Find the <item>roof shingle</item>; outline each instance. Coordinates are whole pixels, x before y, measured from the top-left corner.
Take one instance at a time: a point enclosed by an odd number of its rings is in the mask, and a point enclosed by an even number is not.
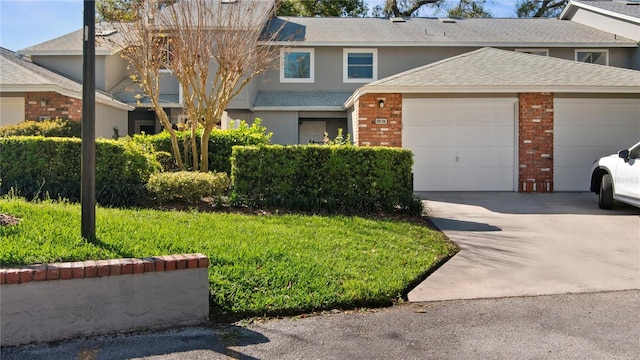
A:
[[[431,89],[435,91],[446,92],[459,88],[484,92],[494,92],[498,89],[511,89],[515,91],[526,88],[545,89],[539,91],[556,91],[597,92],[605,88],[618,89],[620,93],[640,91],[640,71],[586,63],[492,48],[483,48],[379,80],[364,86],[368,89],[383,88],[405,88],[406,90],[427,91]]]

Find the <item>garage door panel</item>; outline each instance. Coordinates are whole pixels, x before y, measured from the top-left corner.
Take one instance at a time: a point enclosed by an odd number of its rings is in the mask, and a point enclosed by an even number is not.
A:
[[[640,101],[633,99],[557,99],[554,104],[554,190],[559,191],[589,191],[590,171],[593,161],[605,155],[612,154],[633,144],[640,140]]]
[[[471,99],[404,99],[403,104],[403,146],[414,152],[414,190],[420,191],[514,191],[515,157],[515,99],[506,99],[502,101]]]
[[[613,125],[607,126],[591,126],[587,125],[579,126],[569,126],[557,125],[555,129],[555,136],[560,136],[562,140],[561,146],[585,146],[585,144],[614,144],[622,141],[640,137],[640,130],[637,124],[625,126],[617,126]]]
[[[513,125],[509,126],[495,126],[491,127],[491,132],[484,131],[490,125],[476,126],[431,126],[423,125],[421,126],[405,126],[403,129],[403,142],[413,144],[428,144],[432,146],[445,146],[450,145],[452,141],[457,142],[471,146],[482,146],[487,144],[491,144],[497,146],[513,146]]]
[[[608,146],[560,146],[555,152],[565,154],[554,160],[555,167],[574,166],[585,166],[586,159],[591,159],[589,163],[589,169],[594,161],[606,154],[611,154],[616,152],[619,150],[610,151]]]
[[[415,147],[412,149],[414,153],[414,163],[427,163],[436,166],[501,166],[504,164],[510,164],[513,160],[512,147],[467,147],[443,146],[441,147]]]
[[[485,167],[456,167],[434,166],[414,166],[414,176],[415,182],[414,187],[420,191],[459,191],[463,189],[466,191],[504,191],[505,188],[513,188],[513,167],[494,168],[489,170]]]

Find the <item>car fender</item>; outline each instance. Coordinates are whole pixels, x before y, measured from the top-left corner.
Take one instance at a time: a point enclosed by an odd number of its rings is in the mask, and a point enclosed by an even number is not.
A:
[[[595,161],[592,167],[591,176],[591,182],[590,191],[598,194],[600,191],[600,186],[601,180],[603,175],[608,174],[613,176],[615,172],[615,168],[617,165],[617,154],[614,154],[601,158]]]

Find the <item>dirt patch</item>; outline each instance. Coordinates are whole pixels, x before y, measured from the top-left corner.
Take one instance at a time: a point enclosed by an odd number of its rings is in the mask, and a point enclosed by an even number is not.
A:
[[[1,214],[0,212],[0,226],[8,226],[15,225],[19,223],[21,219],[15,217],[7,214]]]

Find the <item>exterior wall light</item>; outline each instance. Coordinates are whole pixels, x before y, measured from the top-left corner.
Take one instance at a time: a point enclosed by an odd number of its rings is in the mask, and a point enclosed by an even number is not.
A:
[[[384,108],[385,104],[383,99],[380,99],[378,103],[379,103],[379,106],[380,108]]]

